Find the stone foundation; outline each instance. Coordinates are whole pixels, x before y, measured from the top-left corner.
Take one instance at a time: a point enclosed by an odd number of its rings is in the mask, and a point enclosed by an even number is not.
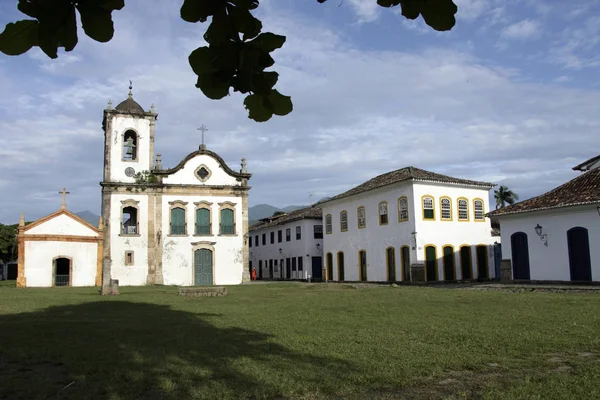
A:
[[[504,259],[502,260],[501,261],[501,268],[500,266],[501,272],[500,281],[503,282],[510,282],[512,279],[512,263],[510,259]]]
[[[424,264],[419,264],[415,263],[410,265],[410,268],[411,282],[425,282],[425,268]]]
[[[226,287],[179,287],[179,295],[182,296],[204,297],[223,296],[227,296],[228,292]]]

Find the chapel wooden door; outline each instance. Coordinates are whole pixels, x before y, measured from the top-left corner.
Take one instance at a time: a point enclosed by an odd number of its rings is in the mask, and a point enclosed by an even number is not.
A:
[[[576,227],[567,231],[570,275],[571,281],[592,281],[591,262],[588,229],[581,227]]]
[[[528,243],[528,238],[526,233],[522,232],[516,232],[511,235],[511,247],[513,270],[513,280],[530,280],[530,267]]]
[[[194,252],[194,274],[195,280],[194,284],[202,286],[209,286],[213,285],[213,270],[212,255],[212,251],[208,249],[199,249]]]

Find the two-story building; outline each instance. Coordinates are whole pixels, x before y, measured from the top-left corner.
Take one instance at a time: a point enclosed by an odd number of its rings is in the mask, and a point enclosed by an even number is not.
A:
[[[322,278],[323,231],[322,218],[322,210],[317,207],[309,207],[264,219],[249,228],[250,266],[257,270],[257,279],[296,280],[305,280],[309,278],[318,280]]]
[[[490,221],[485,215],[488,210],[489,191],[495,184],[456,178],[424,170],[411,166],[380,175],[360,185],[316,204],[323,209],[324,248],[327,279],[342,281],[422,281],[488,279],[495,278],[493,242],[498,239],[492,236]]]

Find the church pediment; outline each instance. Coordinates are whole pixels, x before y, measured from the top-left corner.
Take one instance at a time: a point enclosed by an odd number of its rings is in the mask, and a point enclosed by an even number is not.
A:
[[[24,235],[57,235],[80,236],[98,237],[100,232],[97,228],[67,210],[60,210],[56,212],[40,219],[26,226],[24,230]]]

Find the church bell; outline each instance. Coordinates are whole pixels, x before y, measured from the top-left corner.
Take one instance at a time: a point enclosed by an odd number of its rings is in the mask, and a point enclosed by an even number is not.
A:
[[[133,140],[130,136],[126,141],[125,145],[124,146],[126,150],[126,155],[131,156],[133,156],[134,152],[135,144],[134,145]]]

